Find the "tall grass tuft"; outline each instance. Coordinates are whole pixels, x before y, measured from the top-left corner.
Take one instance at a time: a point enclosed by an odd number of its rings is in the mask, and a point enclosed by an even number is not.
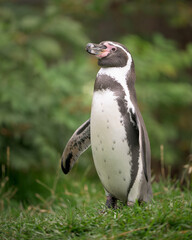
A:
[[[11,148],[7,147],[7,151],[6,156],[7,156],[6,160],[6,164],[2,164],[1,167],[1,172],[0,187],[0,210],[3,210],[10,205],[10,202],[12,198],[13,198],[17,191],[17,188],[12,186],[10,186],[9,181],[9,176],[10,158],[10,149]]]

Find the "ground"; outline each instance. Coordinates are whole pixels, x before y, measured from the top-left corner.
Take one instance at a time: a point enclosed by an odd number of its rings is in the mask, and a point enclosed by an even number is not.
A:
[[[140,239],[169,239],[171,240],[192,239],[192,195],[189,189],[181,189],[178,182],[167,180],[153,183],[153,190],[154,196],[152,202],[141,206],[137,204],[133,207],[122,206],[119,202],[119,208],[115,210],[111,209],[105,209],[104,203],[105,203],[104,193],[100,181],[93,179],[87,179],[87,177],[80,178],[72,176],[67,176],[57,177],[56,181],[53,188],[49,188],[46,184],[37,180],[38,184],[41,184],[42,188],[46,188],[51,194],[44,199],[39,192],[35,195],[39,201],[39,204],[19,203],[11,200],[8,206],[1,211],[0,218],[0,239],[32,239],[102,239]]]

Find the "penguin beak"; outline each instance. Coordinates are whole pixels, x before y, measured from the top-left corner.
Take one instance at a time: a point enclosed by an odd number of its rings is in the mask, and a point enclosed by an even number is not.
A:
[[[86,51],[90,54],[95,55],[99,57],[102,52],[104,52],[107,47],[104,45],[100,44],[88,43],[86,46]]]

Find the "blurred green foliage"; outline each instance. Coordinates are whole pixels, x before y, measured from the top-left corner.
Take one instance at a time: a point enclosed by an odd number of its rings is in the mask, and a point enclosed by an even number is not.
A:
[[[1,24],[0,22],[0,79],[1,83],[0,94],[0,100],[1,104],[0,113],[0,133],[1,161],[6,159],[2,153],[6,153],[7,145],[11,150],[11,167],[18,169],[28,169],[32,167],[40,170],[43,165],[47,168],[56,166],[64,144],[70,133],[76,126],[82,122],[88,113],[87,106],[82,91],[82,87],[90,78],[89,76],[90,70],[83,50],[88,39],[84,33],[81,25],[77,22],[70,18],[62,16],[51,6],[47,6],[41,13],[37,10],[19,6],[5,6],[0,9]],[[78,35],[78,38],[74,38],[73,35]]]
[[[150,138],[153,159],[160,159],[160,145],[164,145],[166,165],[170,164],[173,165],[182,164],[185,159],[183,159],[184,153],[188,152],[190,147],[191,127],[191,119],[190,115],[191,111],[190,107],[192,103],[192,98],[191,75],[186,70],[192,66],[192,44],[188,44],[185,50],[179,50],[175,42],[164,38],[160,34],[155,34],[150,43],[136,36],[123,37],[122,42],[131,49],[133,57],[135,61],[136,71],[137,76],[136,87],[138,99],[142,113],[146,123]]]
[[[1,163],[6,161],[6,149],[10,146],[11,158],[11,168],[20,171],[39,170],[43,168],[47,170],[58,166],[59,159],[65,145],[74,130],[83,122],[89,118],[94,79],[98,69],[97,62],[86,54],[84,50],[86,43],[90,41],[113,40],[118,41],[126,45],[132,54],[135,63],[137,80],[136,87],[139,105],[146,124],[151,142],[152,154],[152,160],[155,164],[160,161],[160,145],[164,144],[165,154],[165,164],[175,166],[179,169],[187,160],[190,150],[191,110],[192,100],[191,74],[192,60],[192,45],[191,41],[171,40],[163,36],[162,25],[166,29],[165,33],[177,27],[187,28],[189,24],[190,5],[185,0],[181,5],[180,1],[163,1],[156,1],[144,7],[143,2],[139,0],[128,3],[124,1],[84,1],[67,0],[49,1],[23,1],[13,2],[1,1],[0,14],[0,126],[0,159]],[[158,31],[154,31],[152,26],[158,26],[158,21],[163,18],[163,22]],[[142,17],[147,16],[149,20],[143,21]]]

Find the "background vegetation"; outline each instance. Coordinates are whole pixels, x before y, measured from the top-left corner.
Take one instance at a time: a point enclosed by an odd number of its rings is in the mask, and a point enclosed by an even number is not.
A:
[[[89,118],[94,79],[98,70],[97,61],[88,55],[84,50],[87,43],[108,40],[118,41],[126,45],[132,54],[136,68],[136,88],[139,105],[147,127],[151,143],[153,176],[157,181],[160,174],[167,175],[180,180],[180,184],[188,183],[188,188],[191,184],[192,164],[191,153],[192,91],[191,83],[192,71],[192,6],[191,1],[183,0],[158,0],[154,1],[132,0],[89,0],[54,0],[0,0],[0,149],[1,177],[0,200],[1,209],[5,209],[11,203],[16,205],[22,202],[22,207],[32,206],[36,203],[46,202],[50,192],[53,197],[58,185],[59,193],[63,191],[67,197],[69,192],[78,191],[71,183],[72,177],[60,175],[59,161],[64,147],[70,136],[77,127]],[[82,173],[89,181],[98,182],[92,162],[91,150],[81,157],[74,171],[78,177],[82,179]],[[46,182],[46,186],[52,186],[56,174],[59,179],[54,187],[54,191],[41,186]],[[78,194],[69,200],[76,206]],[[61,193],[59,198],[64,198]],[[66,192],[66,186],[70,191]],[[93,199],[99,199],[99,195]],[[71,222],[74,217],[70,216]]]

